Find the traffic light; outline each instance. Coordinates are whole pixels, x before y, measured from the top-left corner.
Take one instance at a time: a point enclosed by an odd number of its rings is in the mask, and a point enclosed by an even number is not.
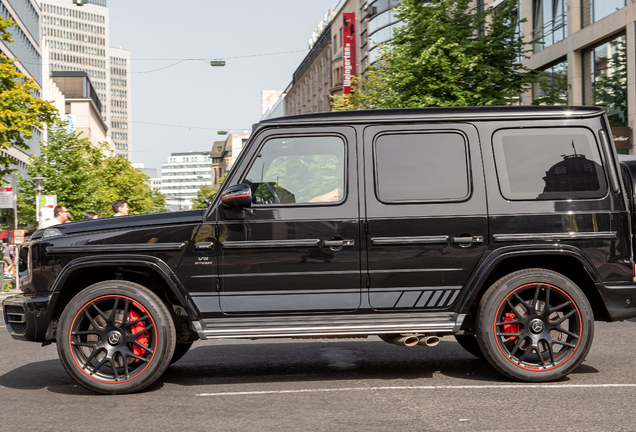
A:
[[[213,60],[210,62],[211,66],[225,66],[225,61],[223,60]]]
[[[83,6],[83,5],[88,3],[88,0],[73,0],[73,4],[74,4],[78,6]]]

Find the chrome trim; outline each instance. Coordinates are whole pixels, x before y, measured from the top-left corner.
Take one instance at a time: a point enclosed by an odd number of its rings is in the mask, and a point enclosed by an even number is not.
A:
[[[443,244],[448,242],[449,236],[407,236],[403,237],[381,237],[371,238],[371,243],[374,245],[390,245],[413,244]]]
[[[446,323],[414,324],[397,325],[365,326],[314,327],[257,328],[253,329],[213,330],[205,330],[204,333],[208,339],[214,339],[244,337],[287,337],[310,336],[323,336],[346,335],[402,333],[446,332],[452,332],[456,325],[455,321]]]
[[[57,246],[51,246],[47,247],[46,252],[50,254],[79,253],[85,253],[124,252],[153,251],[172,251],[181,250],[187,245],[184,243],[145,243],[141,244],[107,244],[85,245]]]
[[[368,270],[368,273],[372,274],[393,273],[407,273],[428,272],[438,272],[445,271],[443,272],[454,271],[460,271],[465,270],[462,268],[435,268],[431,269],[397,269],[375,270]]]
[[[617,231],[605,231],[603,232],[586,232],[564,233],[547,233],[525,234],[497,234],[493,235],[494,242],[530,241],[549,241],[572,240],[606,240],[617,239]]]
[[[255,241],[227,241],[222,243],[222,247],[229,249],[242,249],[265,248],[276,248],[299,247],[316,247],[320,245],[320,239],[308,239],[306,240],[277,240]]]

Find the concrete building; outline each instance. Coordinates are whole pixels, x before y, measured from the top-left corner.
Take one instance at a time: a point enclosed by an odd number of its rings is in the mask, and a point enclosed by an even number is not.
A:
[[[20,73],[32,78],[38,86],[42,87],[42,48],[40,44],[41,35],[40,30],[41,10],[35,0],[0,0],[0,16],[14,20],[17,25],[7,29],[12,34],[13,42],[0,41],[0,52],[9,58],[17,60],[14,64]],[[44,137],[43,131],[36,129],[33,133],[33,138],[26,142],[28,149],[23,151],[12,147],[2,152],[15,159],[17,167],[21,175],[27,175],[26,165],[30,155],[39,156],[39,143]]]
[[[72,130],[78,133],[79,138],[88,138],[93,146],[98,147],[100,143],[106,143],[110,144],[108,134],[108,128],[101,115],[102,109],[102,104],[90,79],[87,73],[83,72],[53,72],[50,79],[53,83],[60,91],[64,99],[64,109],[60,111],[61,116],[67,120]]]
[[[210,173],[211,158],[209,152],[183,152],[181,153],[172,153],[169,157],[167,162],[162,164],[161,173],[161,188],[160,192],[166,196],[166,207],[172,211],[183,210],[189,210],[192,206],[192,199],[197,197],[197,192],[202,185],[211,185],[212,181]]]
[[[88,4],[79,7],[66,0],[45,0],[41,3],[42,18],[43,49],[48,51],[48,64],[43,64],[45,73],[60,71],[82,71],[88,74],[102,103],[102,116],[109,128],[109,135],[113,132],[112,149],[115,154],[130,159],[131,153],[131,97],[129,77],[130,73],[130,53],[124,50],[109,48],[109,11],[105,0],[88,0]]]

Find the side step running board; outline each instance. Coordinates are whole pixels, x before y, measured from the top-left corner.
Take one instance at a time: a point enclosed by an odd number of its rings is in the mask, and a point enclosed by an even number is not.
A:
[[[248,338],[289,337],[316,336],[337,336],[377,334],[440,333],[455,333],[459,331],[465,315],[461,315],[454,313],[440,313],[430,314],[394,314],[331,316],[326,316],[250,318],[229,318],[207,319],[195,324],[201,339]]]

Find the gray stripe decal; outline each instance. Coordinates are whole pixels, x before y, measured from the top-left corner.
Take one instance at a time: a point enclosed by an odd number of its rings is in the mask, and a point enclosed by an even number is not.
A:
[[[450,299],[446,305],[447,306],[449,306],[454,303],[454,302],[459,294],[460,291],[458,290],[456,291],[455,291]]]
[[[444,306],[446,301],[452,292],[453,291],[446,291],[444,295],[437,305],[439,307]]]
[[[436,291],[432,298],[427,305],[429,307],[435,307],[437,303],[443,292],[444,291]]]
[[[603,232],[592,232],[560,233],[547,233],[525,234],[497,234],[493,235],[494,242],[532,241],[548,241],[571,240],[606,240],[617,239],[617,231],[605,231]]]
[[[420,298],[418,302],[417,302],[415,306],[418,307],[424,307],[427,301],[431,296],[433,292],[434,291],[425,291]]]

